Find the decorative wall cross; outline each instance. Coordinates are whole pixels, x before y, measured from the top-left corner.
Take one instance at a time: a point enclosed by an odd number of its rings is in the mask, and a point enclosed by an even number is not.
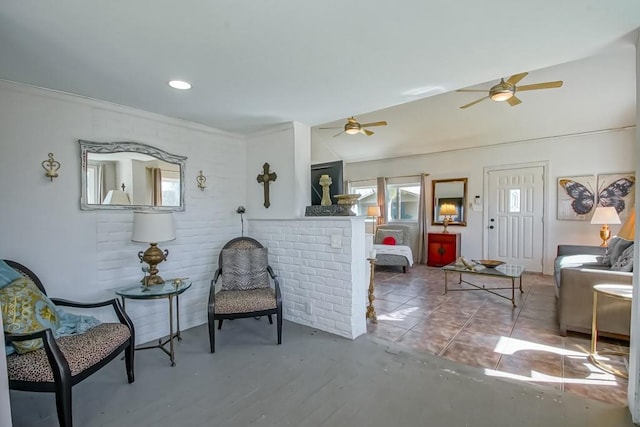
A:
[[[269,182],[276,181],[277,177],[276,173],[274,172],[269,173],[270,166],[268,162],[263,165],[263,174],[257,175],[257,182],[264,184],[264,204],[265,208],[269,208],[270,204],[269,195]]]

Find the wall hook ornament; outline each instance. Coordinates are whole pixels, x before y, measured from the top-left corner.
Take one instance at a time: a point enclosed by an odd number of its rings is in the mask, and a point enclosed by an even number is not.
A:
[[[203,172],[204,171],[200,170],[199,174],[196,178],[197,183],[197,187],[202,191],[206,188],[205,183],[207,179],[203,174]]]
[[[53,178],[57,178],[58,176],[57,172],[61,165],[58,161],[54,160],[53,153],[48,153],[48,160],[42,161],[42,166],[46,171],[45,175],[53,182]]]

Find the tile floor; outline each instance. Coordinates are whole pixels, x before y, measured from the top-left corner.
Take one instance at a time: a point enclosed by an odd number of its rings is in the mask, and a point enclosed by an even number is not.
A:
[[[555,316],[555,296],[552,276],[526,273],[523,277],[523,293],[516,292],[516,308],[507,300],[483,291],[451,292],[444,295],[444,273],[438,268],[415,265],[405,274],[391,267],[378,267],[375,274],[375,307],[378,319],[378,324],[368,323],[369,333],[378,338],[395,342],[419,351],[424,351],[465,364],[485,368],[485,374],[536,383],[599,400],[621,405],[627,405],[627,380],[601,371],[587,360],[590,344],[590,335],[572,334],[566,337],[560,336]],[[599,350],[628,350],[628,341],[605,340],[599,342]],[[611,364],[626,371],[625,358],[608,356]],[[497,291],[509,296],[510,290]],[[452,288],[452,274],[448,285]],[[496,279],[487,277],[486,283]]]

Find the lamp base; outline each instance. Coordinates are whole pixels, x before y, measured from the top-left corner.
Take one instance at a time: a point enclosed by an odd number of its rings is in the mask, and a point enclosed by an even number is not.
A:
[[[142,280],[144,287],[149,286],[162,284],[166,282],[157,273],[160,271],[156,268],[158,264],[167,259],[168,255],[168,250],[163,251],[157,247],[157,243],[150,243],[150,247],[143,253],[141,250],[138,254],[141,263],[144,262],[149,265],[149,276],[145,276]]]
[[[146,287],[154,285],[158,285],[163,284],[166,282],[158,275],[148,275],[150,276],[145,276],[141,281],[142,285]]]
[[[611,236],[611,232],[607,224],[604,224],[600,230],[600,237],[602,240],[602,244],[599,246],[603,247],[607,247],[608,245],[608,240],[609,240]]]
[[[443,222],[444,229],[443,229],[442,233],[447,234],[451,233],[447,230],[447,229],[449,222],[449,220],[445,218]]]

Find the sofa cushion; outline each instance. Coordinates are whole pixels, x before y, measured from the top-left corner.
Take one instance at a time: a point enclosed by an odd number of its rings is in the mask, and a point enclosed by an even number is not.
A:
[[[615,263],[611,267],[611,271],[620,271],[631,272],[633,269],[634,245],[630,245],[632,246],[627,247],[618,258]]]
[[[611,266],[615,264],[618,258],[629,246],[633,245],[633,241],[628,240],[617,237],[612,238],[608,246],[604,257],[603,258],[603,263]]]
[[[560,287],[560,276],[562,268],[573,267],[603,268],[608,268],[608,266],[600,262],[602,257],[598,255],[581,254],[583,255],[568,255],[556,257],[554,265],[554,273],[556,285]]]

